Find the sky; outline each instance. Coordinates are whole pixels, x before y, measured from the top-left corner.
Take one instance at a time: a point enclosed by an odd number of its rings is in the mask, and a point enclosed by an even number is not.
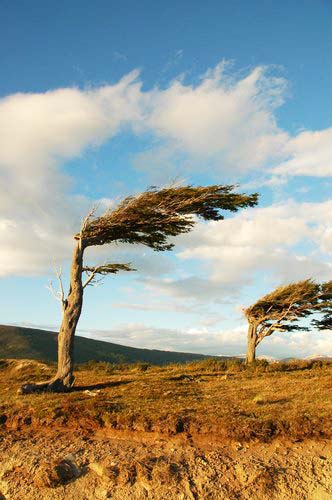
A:
[[[239,183],[239,192],[260,192],[259,206],[226,215],[224,222],[198,222],[192,233],[176,237],[174,252],[155,253],[142,246],[115,245],[87,251],[86,263],[131,262],[138,271],[110,277],[100,286],[87,288],[78,334],[131,346],[222,355],[243,354],[246,349],[246,322],[241,310],[278,285],[309,277],[320,280],[332,279],[332,63],[332,2],[328,0],[232,0],[142,2],[102,0],[94,1],[0,0],[0,323],[42,327],[57,330],[61,320],[61,309],[46,287],[54,277],[54,267],[61,267],[66,287],[74,234],[79,229],[82,218],[95,202],[105,211],[127,195],[137,193],[152,185],[163,186],[173,182],[198,185]],[[332,332],[296,332],[273,335],[262,342],[257,354],[278,358],[288,356],[332,355]]]

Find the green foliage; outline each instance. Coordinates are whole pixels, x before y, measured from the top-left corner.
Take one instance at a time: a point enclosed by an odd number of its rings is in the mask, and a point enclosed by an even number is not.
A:
[[[247,318],[260,323],[267,322],[276,321],[279,326],[283,326],[288,330],[298,328],[298,325],[293,323],[300,319],[307,316],[313,312],[317,306],[320,298],[320,285],[312,280],[308,279],[278,287],[272,292],[259,299],[256,303],[245,310],[245,314]],[[286,323],[291,322],[291,324]]]
[[[223,220],[223,215],[220,211],[228,211],[235,212],[241,208],[257,205],[258,193],[248,195],[234,192],[235,185],[213,185],[205,187],[182,186],[159,189],[154,187],[136,196],[127,197],[115,208],[98,217],[91,216],[86,222],[80,234],[74,236],[82,241],[84,247],[107,244],[116,241],[126,243],[141,243],[157,251],[169,250],[174,246],[168,239],[180,234],[189,232],[195,224],[195,216],[207,220]]]
[[[312,321],[312,325],[319,330],[332,330],[332,281],[322,283],[321,288],[321,294],[322,294],[321,298],[323,303],[319,311],[320,315],[319,319],[315,318]]]

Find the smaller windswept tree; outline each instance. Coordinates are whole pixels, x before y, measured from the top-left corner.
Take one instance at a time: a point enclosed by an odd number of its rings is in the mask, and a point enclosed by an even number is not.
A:
[[[255,361],[257,347],[262,341],[266,337],[271,335],[275,332],[288,332],[296,330],[308,330],[308,327],[300,321],[322,308],[325,303],[321,290],[321,285],[310,279],[304,280],[277,287],[275,290],[259,299],[256,303],[244,310],[244,313],[248,321],[247,356],[246,360],[249,365]]]

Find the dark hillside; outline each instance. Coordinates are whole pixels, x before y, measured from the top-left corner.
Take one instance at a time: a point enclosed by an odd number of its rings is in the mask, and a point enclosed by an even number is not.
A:
[[[92,360],[109,362],[113,363],[122,362],[147,362],[153,364],[159,364],[178,363],[202,359],[208,357],[200,354],[185,353],[166,351],[132,348],[112,343],[85,338],[77,335],[75,347],[75,358],[77,363],[84,363]],[[43,330],[12,326],[0,325],[0,358],[32,359],[43,361],[56,361],[57,353],[57,334],[53,332]]]

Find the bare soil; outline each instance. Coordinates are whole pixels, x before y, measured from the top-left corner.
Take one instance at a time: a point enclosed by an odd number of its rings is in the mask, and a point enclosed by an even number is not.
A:
[[[332,498],[332,443],[326,440],[293,442],[277,439],[270,443],[251,442],[247,443],[233,442],[215,445],[212,441],[198,444],[189,440],[185,442],[176,438],[147,439],[137,431],[111,438],[100,433],[89,437],[67,432],[26,432],[8,432],[1,436],[0,490],[3,498],[13,500],[27,499],[32,500],[48,499],[87,500],[108,498],[119,499],[238,499],[263,500],[281,499],[326,500]]]

